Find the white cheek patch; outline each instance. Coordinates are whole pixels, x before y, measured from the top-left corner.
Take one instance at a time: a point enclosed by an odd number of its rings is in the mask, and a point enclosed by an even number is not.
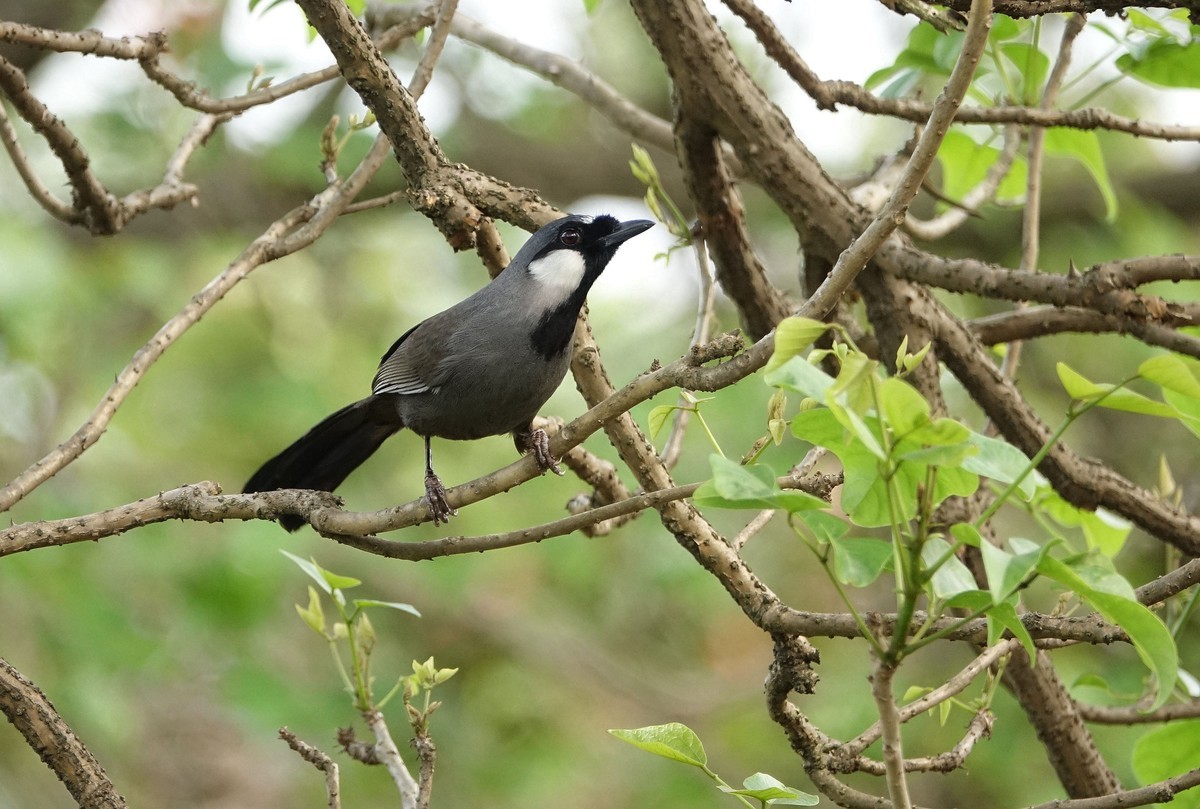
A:
[[[574,250],[559,248],[533,261],[529,266],[529,274],[544,290],[564,299],[577,289],[582,281],[584,273],[584,260],[582,254]]]

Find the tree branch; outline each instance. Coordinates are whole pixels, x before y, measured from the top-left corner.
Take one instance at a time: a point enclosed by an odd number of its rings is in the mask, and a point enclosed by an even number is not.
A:
[[[61,716],[40,689],[4,660],[0,658],[0,710],[22,735],[28,745],[56,775],[79,805],[85,809],[126,809],[125,799],[120,795],[100,764]]]
[[[380,140],[347,180],[334,182],[306,204],[290,211],[275,221],[228,266],[202,289],[140,349],[136,352],[84,424],[66,441],[29,467],[0,491],[0,513],[5,511],[82,454],[100,438],[125,399],[153,364],[192,326],[234,287],[257,267],[307,246],[329,227],[349,201],[359,194],[381,165],[386,153]]]

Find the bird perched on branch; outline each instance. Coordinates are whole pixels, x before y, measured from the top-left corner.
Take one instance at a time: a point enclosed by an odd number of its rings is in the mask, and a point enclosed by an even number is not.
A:
[[[383,356],[369,396],[338,410],[261,467],[243,487],[246,493],[287,489],[334,490],[389,437],[405,427],[424,438],[425,446],[425,491],[430,514],[436,525],[452,515],[443,484],[432,469],[431,437],[464,440],[511,432],[518,451],[533,453],[541,470],[561,473],[549,452],[546,432],[532,427],[532,420],[566,376],[575,322],[591,287],[622,243],[654,225],[646,220],[619,221],[613,217],[572,215],[556,220],[535,232],[503,271],[486,286],[454,306],[421,322],[399,338]],[[278,522],[291,532],[305,523],[298,515],[282,515]]]

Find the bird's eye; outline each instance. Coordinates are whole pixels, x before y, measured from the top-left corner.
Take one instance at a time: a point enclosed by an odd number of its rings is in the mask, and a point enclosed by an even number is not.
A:
[[[565,230],[560,234],[559,239],[560,243],[566,247],[576,247],[581,243],[582,237],[580,231],[575,228],[570,228]]]

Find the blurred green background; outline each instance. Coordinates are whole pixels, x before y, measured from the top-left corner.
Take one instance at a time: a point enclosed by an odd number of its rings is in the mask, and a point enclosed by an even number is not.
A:
[[[680,720],[701,734],[713,767],[732,783],[760,769],[803,789],[808,785],[780,730],[766,717],[761,689],[771,642],[745,620],[723,592],[648,514],[607,538],[566,537],[512,550],[412,564],[366,557],[303,531],[291,537],[272,524],[159,524],[101,541],[13,556],[0,561],[0,654],[42,687],[99,758],[132,805],[167,807],[323,806],[322,779],[275,738],[280,725],[329,750],[336,727],[357,722],[322,642],[302,624],[291,605],[304,602],[307,580],[279,548],[365,581],[356,595],[413,603],[425,617],[377,613],[379,690],[426,656],[461,672],[442,688],[432,730],[440,752],[433,802],[439,806],[702,806],[728,803],[693,771],[641,754],[604,731]],[[308,251],[256,270],[155,365],[93,449],[6,514],[14,523],[88,513],[203,479],[235,492],[252,470],[326,414],[365,393],[381,353],[407,327],[469,293],[487,278],[474,254],[454,255],[425,219],[400,205],[346,217]],[[362,113],[349,94],[320,87],[282,114],[258,109],[216,135],[186,172],[201,187],[200,206],[149,214],[113,238],[95,238],[52,221],[36,206],[7,162],[0,165],[0,478],[7,481],[78,428],[131,354],[274,219],[320,189],[318,135],[332,113]],[[629,169],[630,140],[570,97],[483,52],[451,39],[423,108],[451,158],[539,191],[563,209],[645,216]],[[1122,256],[1199,250],[1196,148],[1101,136],[1121,208],[1116,223],[1105,222],[1103,201],[1083,169],[1068,161],[1050,161],[1042,267],[1055,271]],[[122,34],[167,28],[181,73],[222,95],[240,91],[257,63],[282,80],[300,65],[324,65],[290,5],[249,18],[241,2],[144,3],[52,3],[59,17],[41,24]],[[42,61],[25,51],[32,80],[85,143],[100,176],[119,194],[153,182],[194,116],[131,68],[68,55]],[[661,235],[626,249],[591,297],[592,326],[616,384],[687,349],[697,292],[689,256],[653,259],[669,242]],[[669,90],[662,68],[626,6],[614,2],[511,6],[463,0],[462,10],[576,58],[644,106],[666,115]],[[995,734],[972,758],[969,772],[915,780],[920,802],[1012,806],[1060,795],[1036,741],[1008,696],[1000,696]],[[1136,416],[1096,412],[1068,437],[1081,452],[1110,460],[1140,484],[1152,486],[1162,451],[1193,500],[1198,459],[1181,428],[1168,435]],[[1054,384],[1053,361],[1062,357],[1091,378],[1115,382],[1147,353],[1123,336],[1065,336],[1028,345],[1021,383],[1052,423],[1067,403]],[[854,736],[872,717],[863,644],[819,639],[821,685],[799,704],[830,734]],[[461,512],[448,528],[409,528],[402,539],[501,531],[558,518],[579,482],[549,476]],[[837,610],[835,595],[787,527],[773,524],[747,548],[748,561],[784,600],[802,610]],[[903,142],[907,129],[885,121],[818,117],[795,102],[801,138],[811,138],[833,172],[847,176]],[[422,492],[420,440],[401,433],[340,489],[350,508],[363,511],[410,500]],[[67,807],[73,802],[7,723],[0,727],[0,809]],[[705,405],[725,451],[740,455],[763,431],[768,387],[753,379]],[[777,283],[795,293],[800,264],[794,234],[760,194],[746,189],[752,234]],[[940,249],[1015,265],[1019,252],[1019,211],[991,209]],[[508,438],[435,444],[439,472],[449,485],[513,461]],[[1057,655],[1066,681],[1099,670],[1120,690],[1136,691],[1143,672],[1128,649],[1070,649]],[[344,806],[370,806],[395,801],[386,773],[341,759]],[[860,53],[848,78],[860,81],[892,58],[910,25],[875,7],[869,29],[889,50]],[[934,685],[969,659],[969,650],[950,646],[920,656],[902,672],[901,685]],[[968,716],[959,712],[942,728],[932,718],[914,722],[910,753],[937,752],[955,742]],[[1100,743],[1127,784],[1133,730],[1099,728]],[[676,477],[681,483],[705,478],[710,445],[693,430]],[[743,30],[730,26],[736,45],[768,87],[791,92]],[[1123,556],[1137,584],[1156,573],[1161,551],[1137,538]],[[837,15],[837,2],[770,5],[799,32],[807,12]],[[61,174],[35,137],[20,133],[50,187],[62,192]],[[1,0],[0,18],[34,22],[47,3]],[[569,381],[544,411],[570,419],[583,409]],[[1140,89],[1118,87],[1109,101],[1124,112],[1143,109]],[[678,201],[685,200],[671,155],[652,152]],[[763,459],[784,470],[801,450],[793,444],[769,450]],[[408,77],[420,51],[410,42],[394,57],[399,76]],[[397,188],[400,172],[389,165],[373,185],[380,194]],[[713,514],[721,528],[735,532],[750,514]],[[341,162],[346,172],[372,135],[359,134]],[[862,595],[868,608],[887,608],[891,596],[883,589]],[[406,752],[407,729],[396,704],[392,731]],[[722,301],[717,328],[735,328],[737,315]],[[586,446],[610,460],[616,455],[598,434]],[[641,425],[653,404],[675,400],[670,393],[633,411]],[[1184,666],[1200,665],[1194,645],[1183,645]],[[982,315],[984,307],[956,298],[956,309]],[[512,252],[525,235],[501,226]],[[959,416],[981,423],[958,395]]]

